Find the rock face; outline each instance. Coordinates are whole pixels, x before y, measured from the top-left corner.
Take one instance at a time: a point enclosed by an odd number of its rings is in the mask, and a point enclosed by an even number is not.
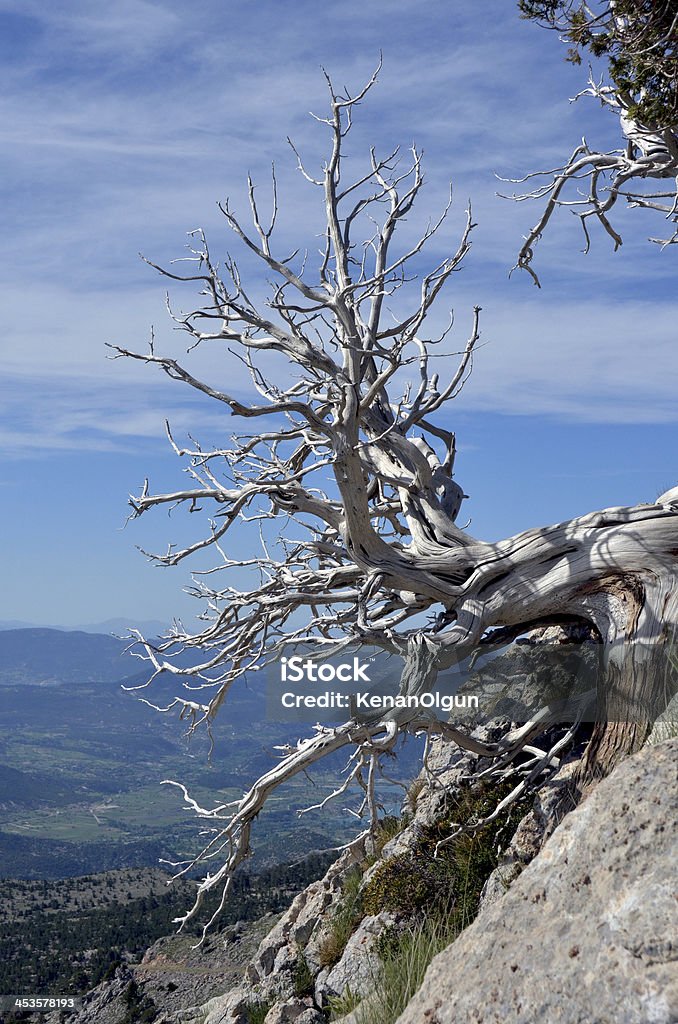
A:
[[[202,1007],[196,1017],[177,1018],[176,1024],[225,1024],[249,1024],[252,1005],[269,1006],[268,1024],[299,1020],[299,1024],[313,1024],[324,1019],[314,1007],[311,994],[301,998],[300,988],[307,988],[301,972],[309,971],[308,988],[313,988],[310,972],[313,962],[309,947],[309,939],[341,897],[341,885],[344,874],[354,861],[354,855],[347,850],[328,870],[325,876],[298,895],[270,932],[266,935],[246,969],[242,983],[223,996],[214,998]]]
[[[349,939],[340,961],[330,970],[321,972],[315,985],[315,997],[319,1005],[326,1005],[332,996],[341,996],[348,990],[360,998],[368,995],[375,988],[375,979],[378,975],[379,963],[375,948],[375,944],[382,933],[393,924],[396,916],[385,911],[377,915],[364,917],[356,930]]]
[[[678,924],[677,883],[678,739],[647,748],[625,762],[564,820],[535,859],[528,865],[501,899],[484,907],[475,922],[430,965],[422,987],[401,1016],[397,1024],[649,1024],[674,1024],[678,1019]]]
[[[503,896],[526,865],[530,863],[565,816],[575,805],[573,780],[580,762],[574,754],[565,759],[557,772],[537,791],[532,808],[519,824],[507,847],[498,858],[498,864],[485,883],[480,903],[481,908],[496,901]]]
[[[314,1024],[311,1015],[315,1013],[319,1023],[327,1019],[318,1010],[327,1011],[329,999],[348,994],[369,998],[378,970],[375,943],[384,930],[395,925],[394,915],[384,912],[363,919],[349,938],[338,962],[330,968],[322,966],[321,951],[328,927],[342,900],[342,884],[347,872],[362,858],[357,848],[344,853],[329,869],[325,876],[301,893],[263,941],[247,968],[242,983],[223,996],[214,998],[203,1006],[199,1014],[166,1019],[173,1024],[248,1024],[252,1006],[271,1006],[265,1024],[276,1024],[283,1020],[298,1020],[299,1024]],[[462,780],[478,767],[478,758],[437,738],[432,744],[428,765],[438,784],[420,789],[410,808],[412,817],[408,825],[383,847],[381,858],[385,859],[408,851],[416,842],[421,828],[437,820],[446,806],[446,793],[454,792]],[[309,994],[299,999],[299,966],[301,961],[316,981]],[[506,722],[493,726],[480,726],[473,735],[485,740],[497,740],[507,728]],[[377,861],[362,877],[366,883],[381,861]]]
[[[128,967],[122,966],[116,972],[114,977],[108,981],[98,986],[87,995],[85,1005],[81,1011],[70,1020],[77,1020],[78,1024],[122,1024],[128,1009],[128,994],[134,983],[134,976]],[[59,1013],[51,1013],[46,1018],[48,1024],[59,1024],[60,1017]]]

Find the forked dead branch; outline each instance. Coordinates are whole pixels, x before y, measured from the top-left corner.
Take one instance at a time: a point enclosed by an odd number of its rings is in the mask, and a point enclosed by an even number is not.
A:
[[[563,207],[580,216],[586,252],[590,246],[589,221],[597,221],[612,240],[616,250],[623,240],[611,217],[620,198],[630,206],[659,212],[665,222],[649,240],[664,247],[678,243],[678,12],[672,0],[641,4],[631,0],[600,0],[595,4],[580,0],[518,0],[522,16],[558,33],[560,40],[572,44],[566,59],[580,65],[583,51],[608,61],[605,76],[598,81],[590,70],[588,86],[574,98],[591,96],[613,115],[619,126],[620,148],[603,152],[583,139],[566,162],[553,170],[535,172],[518,179],[501,179],[528,187],[509,199],[546,201],[540,218],[526,236],[515,266],[529,272],[537,286],[540,282],[532,266],[535,247],[557,209]]]
[[[174,318],[194,347],[209,341],[221,345],[224,359],[240,359],[249,371],[251,388],[230,393],[203,380],[174,358],[117,347],[115,354],[148,363],[202,393],[229,415],[256,422],[255,432],[238,434],[222,447],[181,446],[168,434],[191,479],[190,487],[155,495],[147,484],[131,504],[135,517],[161,506],[212,507],[207,534],[200,542],[155,557],[159,564],[174,565],[207,548],[214,553],[214,568],[195,574],[194,594],[204,603],[203,628],[192,634],[177,624],[174,634],[158,644],[140,641],[154,677],[162,672],[175,677],[180,692],[165,710],[179,710],[192,729],[211,724],[235,684],[274,661],[285,644],[302,642],[328,653],[368,646],[388,653],[401,663],[400,694],[421,694],[434,688],[439,671],[465,659],[498,630],[507,643],[539,624],[586,625],[604,642],[643,640],[642,651],[665,644],[668,624],[678,621],[678,486],[647,505],[608,509],[491,544],[475,538],[455,523],[465,493],[454,478],[455,434],[439,413],[454,400],[468,377],[480,334],[480,309],[468,312],[465,338],[450,345],[450,330],[431,338],[428,317],[470,249],[473,221],[469,207],[459,241],[421,275],[411,271],[432,239],[439,248],[447,209],[416,238],[403,245],[401,226],[424,186],[419,152],[414,148],[406,159],[369,152],[363,175],[344,180],[344,149],[354,113],[377,77],[355,96],[338,93],[328,79],[330,156],[318,177],[299,167],[324,204],[326,230],[318,258],[275,253],[276,182],[271,217],[265,222],[250,181],[251,231],[225,202],[222,209],[227,226],[258,259],[273,288],[264,309],[255,303],[231,256],[219,269],[201,232],[194,233],[194,272],[184,275],[156,267],[165,277],[201,287],[200,309]],[[198,911],[204,892],[220,886],[225,901],[233,873],[249,854],[252,823],[273,791],[329,753],[345,748],[350,755],[346,779],[337,783],[336,796],[355,784],[363,794],[362,813],[372,828],[380,812],[377,786],[383,760],[402,732],[436,732],[491,761],[503,778],[517,752],[526,751],[525,775],[534,778],[560,754],[563,743],[544,750],[534,742],[559,716],[551,707],[497,744],[488,744],[413,707],[401,707],[335,728],[319,727],[280,758],[234,805],[203,808],[186,798],[215,833],[198,860],[218,864],[202,883],[186,920]],[[606,772],[617,758],[643,740],[650,723],[641,713],[630,722],[595,727],[587,771]],[[619,691],[635,699],[641,673],[628,643],[611,648]],[[264,358],[269,351],[281,354],[290,368],[289,379],[272,379]],[[238,558],[246,529],[261,535],[261,555]],[[227,583],[230,570],[257,575],[250,590]],[[175,658],[185,649],[202,652],[191,668]]]
[[[614,87],[596,81],[591,77],[587,88],[575,97],[590,96],[596,98],[618,118],[624,142],[623,148],[599,152],[583,138],[566,163],[552,170],[534,172],[518,179],[500,179],[515,184],[537,183],[536,187],[504,197],[520,202],[527,200],[546,201],[540,218],[527,235],[518,255],[516,267],[527,271],[538,286],[540,282],[532,266],[534,248],[557,209],[564,208],[578,215],[584,234],[584,252],[588,252],[590,245],[589,220],[597,221],[612,240],[615,249],[622,245],[622,238],[609,217],[621,197],[632,208],[642,208],[660,212],[665,217],[662,237],[649,237],[651,242],[664,246],[678,243],[678,136],[673,128],[649,129],[629,115],[628,100],[620,96]],[[661,183],[653,188],[647,183]]]

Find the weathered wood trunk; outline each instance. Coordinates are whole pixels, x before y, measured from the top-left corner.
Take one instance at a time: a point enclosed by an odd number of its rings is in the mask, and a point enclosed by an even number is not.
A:
[[[578,782],[584,790],[608,773],[627,755],[635,752],[643,745],[656,719],[666,708],[675,693],[675,672],[670,661],[673,631],[664,623],[661,635],[653,645],[633,637],[617,652],[618,656],[609,660],[599,688],[597,718],[585,755]]]

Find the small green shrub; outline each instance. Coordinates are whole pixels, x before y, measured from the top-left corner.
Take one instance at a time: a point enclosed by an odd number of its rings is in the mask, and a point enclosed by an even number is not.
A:
[[[369,868],[381,857],[384,846],[404,829],[408,820],[406,817],[387,816],[380,820],[372,838],[372,852],[367,855],[360,865],[360,869],[363,874]]]
[[[336,912],[331,920],[329,930],[318,951],[319,959],[321,967],[332,967],[340,960],[348,940],[360,921],[362,916],[361,901],[359,892],[362,879],[362,871],[358,866],[348,871],[343,883],[341,900]]]
[[[411,916],[424,908],[430,900],[432,892],[445,887],[447,865],[443,866],[441,861],[434,862],[430,865],[423,863],[415,865],[411,852],[390,858],[378,867],[363,892],[363,907],[367,915],[375,915],[385,910],[398,912]]]
[[[362,892],[362,906],[365,913],[371,915],[386,910],[413,917],[425,914],[429,917],[447,913],[453,917],[455,929],[464,928],[474,919],[483,885],[497,863],[497,848],[500,835],[513,830],[526,808],[525,801],[514,805],[507,814],[480,831],[461,835],[442,848],[435,858],[436,845],[450,836],[455,824],[484,818],[509,791],[512,784],[507,782],[498,786],[478,786],[461,790],[447,816],[434,824],[422,828],[412,849],[406,853],[388,859],[379,866]]]
[[[315,980],[304,953],[300,952],[296,960],[293,977],[294,993],[297,998],[301,998],[314,992]]]
[[[157,1008],[150,997],[142,994],[136,982],[131,979],[124,992],[124,1001],[126,1009],[120,1024],[152,1024],[158,1014]]]
[[[112,980],[118,968],[121,966],[122,962],[120,959],[113,959],[109,965],[106,969],[101,979],[102,982],[106,982]]]

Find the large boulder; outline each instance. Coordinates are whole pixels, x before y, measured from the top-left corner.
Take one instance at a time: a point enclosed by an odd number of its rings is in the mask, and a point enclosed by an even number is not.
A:
[[[678,925],[677,882],[678,738],[647,748],[621,764],[561,825],[500,900],[484,907],[474,923],[431,963],[422,986],[399,1019],[398,1024],[611,1024],[673,1024],[678,1020]]]
[[[349,990],[355,996],[362,998],[374,989],[379,971],[379,960],[376,947],[380,936],[395,924],[395,916],[387,912],[382,912],[376,915],[364,917],[355,932],[350,936],[342,956],[338,963],[329,970],[322,971],[317,980],[315,988],[316,999],[319,1005],[326,1005],[332,997],[345,995]]]

